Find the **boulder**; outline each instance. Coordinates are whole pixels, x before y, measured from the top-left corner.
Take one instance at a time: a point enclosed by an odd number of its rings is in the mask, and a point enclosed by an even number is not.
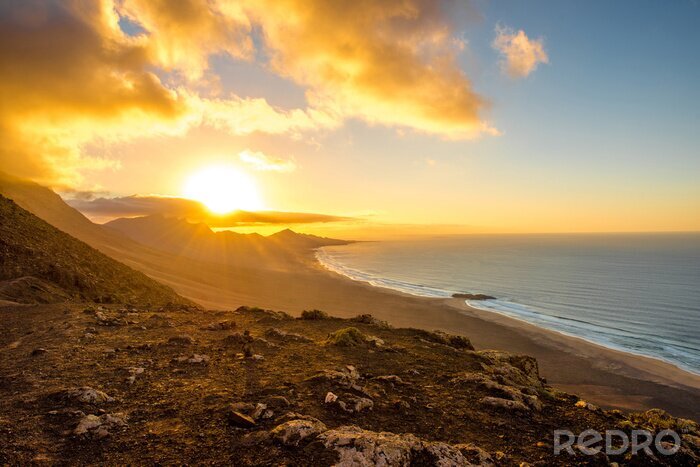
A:
[[[230,408],[227,414],[227,417],[229,424],[241,428],[251,428],[256,426],[256,422],[250,417],[231,408]]]
[[[127,426],[127,417],[121,413],[116,413],[112,414],[104,414],[97,416],[92,414],[84,416],[79,422],[77,426],[73,431],[74,434],[80,436],[93,436],[97,438],[103,438],[110,435],[110,430]]]
[[[317,420],[311,420],[297,419],[288,421],[277,426],[271,430],[271,434],[274,439],[284,445],[289,446],[298,446],[301,441],[314,438],[327,430],[326,425]]]
[[[115,400],[104,392],[87,386],[83,387],[71,389],[64,392],[64,396],[75,401],[82,403],[97,405],[113,402]]]
[[[434,442],[424,441],[412,434],[399,434],[387,432],[375,432],[362,429],[356,426],[342,426],[335,429],[328,430],[318,435],[317,439],[323,443],[324,447],[337,453],[338,459],[334,465],[340,467],[407,466],[411,465],[452,466],[468,466],[481,464],[472,464],[462,451],[462,447],[468,445],[452,445],[442,442]]]

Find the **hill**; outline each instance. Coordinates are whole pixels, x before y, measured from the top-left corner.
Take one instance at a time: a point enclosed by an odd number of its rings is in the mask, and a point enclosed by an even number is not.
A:
[[[59,230],[20,207],[12,201],[0,195],[0,281],[0,298],[25,302],[38,301],[42,302],[63,301],[67,299],[82,300],[105,303],[148,303],[162,305],[169,303],[187,303],[169,288],[126,266],[115,261],[82,242]]]
[[[331,318],[316,310],[296,319],[284,313],[251,308],[222,312],[148,311],[137,309],[125,314],[118,307],[106,306],[99,313],[77,306],[44,306],[3,310],[3,321],[7,331],[0,335],[0,464],[153,465],[185,464],[208,465],[466,466],[635,465],[696,465],[700,460],[700,428],[692,421],[673,418],[659,409],[629,414],[600,408],[552,388],[540,377],[536,360],[528,356],[473,348],[466,337],[414,329],[393,328],[367,315],[346,319]],[[620,430],[629,437],[633,429],[645,429],[655,434],[667,428],[683,433],[682,449],[672,457],[662,455],[653,443],[649,452],[585,455],[578,445],[556,457],[553,452],[553,429],[567,429],[577,434],[585,430]]]
[[[230,231],[213,231],[204,223],[191,223],[183,219],[155,215],[132,218],[122,218],[107,222],[104,226],[151,248],[198,260],[229,264],[250,265],[271,264],[288,260],[291,257],[322,246],[347,244],[347,241],[332,239],[297,233],[287,229],[266,237],[258,234],[243,234]]]

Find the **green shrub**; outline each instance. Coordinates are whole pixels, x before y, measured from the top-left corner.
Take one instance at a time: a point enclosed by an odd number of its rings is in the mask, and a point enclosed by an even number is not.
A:
[[[354,327],[347,327],[330,334],[328,338],[328,344],[344,347],[350,347],[362,345],[366,343],[368,339],[361,331]]]
[[[302,311],[301,315],[301,319],[308,320],[317,320],[328,319],[329,315],[325,312],[320,310],[315,309],[313,310],[306,310]]]

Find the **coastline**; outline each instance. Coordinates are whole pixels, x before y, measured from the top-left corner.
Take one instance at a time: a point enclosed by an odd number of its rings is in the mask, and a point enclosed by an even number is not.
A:
[[[469,337],[478,349],[490,348],[533,355],[539,360],[542,375],[556,388],[579,396],[604,407],[632,410],[643,410],[660,405],[652,402],[655,396],[640,393],[632,386],[614,381],[605,382],[605,375],[609,375],[615,379],[622,378],[659,385],[658,390],[663,392],[664,386],[690,392],[700,399],[700,376],[663,360],[607,347],[576,336],[569,335],[502,314],[469,306],[463,299],[423,297],[353,279],[328,268],[314,257],[314,268],[338,281],[346,281],[364,288],[395,296],[398,300],[423,301],[425,305],[433,307],[439,304],[450,309],[455,313],[454,326],[441,324],[433,328],[449,332],[459,332]],[[521,338],[509,342],[480,332],[484,324],[514,332]],[[472,332],[463,332],[465,323],[459,323],[462,317],[472,321]],[[700,406],[687,406],[698,420]],[[371,310],[373,315],[382,317],[380,310]],[[410,325],[411,317],[407,317],[401,321]],[[576,362],[572,368],[566,362]],[[479,325],[473,326],[475,320],[480,321]]]
[[[441,298],[463,311],[467,311],[486,319],[497,319],[501,317],[506,318],[501,322],[507,325],[515,325],[513,321],[531,326],[534,330],[544,330],[566,338],[577,339],[598,347],[628,355],[650,360],[670,365],[683,372],[691,374],[693,380],[700,380],[700,371],[685,366],[680,362],[657,355],[632,350],[620,345],[615,345],[603,339],[596,339],[593,333],[582,334],[552,327],[543,322],[530,319],[526,316],[511,312],[501,307],[499,297],[491,297],[486,302],[459,298],[455,301],[455,294],[464,293],[460,290],[451,290],[390,279],[349,268],[330,259],[323,247],[314,250],[314,259],[325,269],[348,279],[382,289],[420,298]],[[492,301],[494,306],[479,306],[483,303],[490,305]]]
[[[492,312],[471,308],[458,299],[420,297],[356,281],[327,269],[309,252],[271,265],[261,264],[255,267],[195,261],[182,257],[169,257],[164,255],[136,256],[131,251],[120,251],[117,258],[173,288],[179,293],[211,310],[231,310],[243,305],[283,311],[297,316],[305,309],[321,309],[334,316],[348,318],[367,313],[396,327],[409,327],[443,331],[467,336],[477,349],[494,349],[533,356],[538,360],[541,373],[553,387],[573,394],[602,407],[636,411],[661,408],[676,416],[700,420],[700,378],[668,363],[603,347],[578,338],[568,336]]]

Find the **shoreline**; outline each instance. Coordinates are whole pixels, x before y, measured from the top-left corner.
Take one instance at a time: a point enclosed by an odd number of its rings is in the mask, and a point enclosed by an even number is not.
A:
[[[316,249],[313,254],[313,260],[325,271],[347,280],[401,295],[423,299],[432,299],[444,300],[448,305],[463,312],[467,312],[482,319],[494,321],[525,332],[538,333],[549,336],[550,339],[559,339],[564,341],[571,339],[608,351],[622,355],[620,359],[631,357],[642,359],[645,363],[634,365],[639,371],[644,371],[651,367],[657,368],[652,374],[659,373],[663,375],[662,381],[666,383],[671,382],[679,384],[678,381],[691,380],[689,387],[700,390],[700,374],[663,358],[634,352],[626,349],[618,348],[581,336],[550,328],[533,323],[524,318],[513,316],[495,309],[485,309],[469,304],[465,299],[450,297],[434,297],[407,292],[383,285],[372,283],[372,281],[352,277],[342,272],[342,268],[337,268],[332,265],[327,264],[319,258],[318,253],[320,249]]]
[[[673,412],[669,403],[673,396],[664,394],[672,388],[692,394],[692,401],[685,405],[684,416],[700,420],[700,376],[662,360],[614,349],[577,337],[544,328],[506,315],[469,306],[463,299],[423,297],[353,279],[327,268],[313,254],[309,266],[336,281],[345,282],[369,291],[393,296],[400,301],[420,302],[429,308],[445,307],[455,314],[447,323],[431,327],[442,331],[462,334],[471,339],[478,349],[490,348],[531,355],[537,358],[541,372],[551,385],[560,390],[577,395],[583,399],[604,407],[628,410],[644,410],[657,407]],[[425,328],[424,320],[417,321],[415,316],[404,316],[400,324]],[[479,336],[481,324],[495,328],[495,333],[487,336]],[[498,338],[493,334],[512,334],[520,337],[509,342],[510,337]],[[385,319],[379,309],[366,311],[381,319]],[[462,320],[477,320],[479,325],[466,327]],[[640,390],[644,383],[657,386],[648,390]]]

